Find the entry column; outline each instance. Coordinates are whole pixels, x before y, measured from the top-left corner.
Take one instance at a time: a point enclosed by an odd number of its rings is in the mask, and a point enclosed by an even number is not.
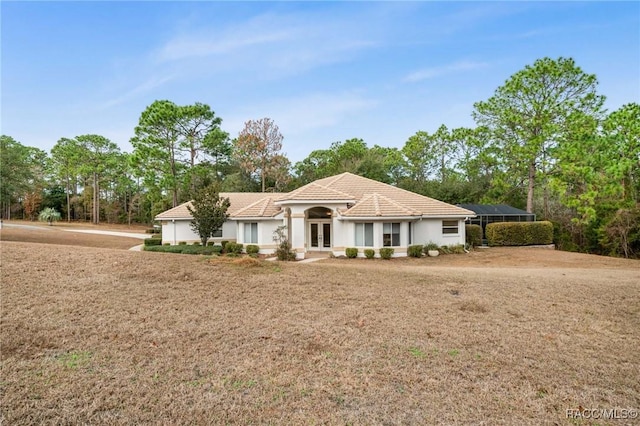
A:
[[[305,239],[305,213],[292,213],[291,216],[291,245],[296,254],[296,259],[305,259],[305,249],[304,245]]]

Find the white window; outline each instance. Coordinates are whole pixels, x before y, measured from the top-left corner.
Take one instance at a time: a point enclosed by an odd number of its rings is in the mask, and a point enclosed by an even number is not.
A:
[[[458,234],[459,232],[458,228],[459,224],[459,221],[455,220],[443,220],[442,223],[442,233],[445,234]]]
[[[373,247],[373,223],[355,223],[355,246],[364,246]]]
[[[400,246],[400,223],[383,223],[383,246]]]
[[[251,223],[244,223],[244,244],[258,244],[258,223],[255,222]]]

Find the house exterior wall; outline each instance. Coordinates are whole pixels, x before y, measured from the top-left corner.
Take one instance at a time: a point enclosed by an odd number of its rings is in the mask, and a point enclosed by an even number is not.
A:
[[[290,210],[291,236],[291,244],[292,250],[296,252],[296,259],[305,259],[305,253],[309,250],[307,238],[307,228],[306,211],[315,207],[320,207],[332,210],[331,220],[332,228],[332,246],[340,248],[341,241],[343,241],[343,235],[342,228],[336,223],[341,222],[336,219],[338,214],[337,211],[338,208],[346,208],[346,203],[318,202],[316,203],[294,204],[286,205]],[[285,219],[281,224],[287,224]],[[336,250],[335,247],[333,251],[335,255]],[[344,247],[341,249],[344,251]]]
[[[335,209],[338,205],[331,206],[321,205],[333,210],[332,220],[331,251],[335,256],[345,255],[346,248],[355,247],[359,249],[359,256],[364,258],[364,250],[370,248],[376,250],[376,257],[379,257],[379,249],[383,247],[383,223],[400,223],[400,246],[394,246],[394,257],[402,257],[407,255],[407,249],[409,245],[422,245],[433,242],[439,245],[456,245],[465,243],[465,236],[464,219],[458,219],[458,234],[443,234],[442,223],[443,219],[400,220],[396,219],[374,220],[339,220]],[[277,246],[273,239],[274,232],[278,226],[287,224],[287,218],[279,217],[266,219],[228,220],[223,226],[223,237],[210,239],[218,243],[225,241],[236,241],[245,245],[250,244],[245,242],[244,233],[244,223],[258,223],[258,240],[257,244],[260,248],[260,254],[274,254]],[[303,259],[310,248],[307,233],[308,222],[305,218],[305,211],[311,207],[307,205],[297,206],[293,205],[291,209],[291,238],[292,248],[296,253],[298,259]],[[162,243],[177,244],[182,241],[189,243],[200,241],[199,236],[190,229],[190,220],[182,219],[162,221]],[[373,247],[355,246],[355,235],[356,223],[373,223]],[[409,222],[412,230],[411,244],[409,242]]]
[[[424,219],[414,223],[414,233],[413,244],[420,244],[424,245],[430,242],[433,242],[440,246],[465,244],[465,234],[464,219],[457,220],[458,224],[458,234],[443,234],[442,227],[442,219]],[[453,220],[451,219],[444,219],[445,220]]]
[[[374,249],[379,258],[379,249],[383,247],[383,229],[384,223],[400,223],[400,245],[392,247],[394,251],[393,257],[407,257],[408,245],[424,245],[430,242],[434,242],[440,246],[465,244],[464,219],[458,220],[458,234],[442,234],[442,219],[428,219],[403,221],[395,219],[388,220],[359,220],[355,221],[347,220],[334,220],[335,232],[333,254],[337,256],[345,255],[346,248],[353,247],[358,248],[358,257],[364,257],[364,249]],[[373,246],[355,246],[356,223],[373,223]],[[411,224],[411,243],[409,235],[409,224]]]
[[[162,243],[168,243],[172,245],[175,245],[183,241],[188,243],[199,242],[200,240],[199,236],[191,228],[191,219],[176,219],[174,220],[166,220],[161,222],[162,226]],[[235,241],[237,225],[234,221],[227,221],[223,224],[222,231],[222,237],[210,238],[209,240],[218,243],[222,241]]]
[[[282,218],[271,218],[269,219],[263,219],[259,220],[255,219],[251,219],[234,221],[237,229],[237,242],[244,244],[242,245],[253,244],[258,245],[260,249],[259,254],[274,254],[278,245],[273,240],[273,235],[277,228],[285,223]],[[258,229],[258,239],[257,243],[252,243],[246,242],[244,233],[245,223],[257,223]]]

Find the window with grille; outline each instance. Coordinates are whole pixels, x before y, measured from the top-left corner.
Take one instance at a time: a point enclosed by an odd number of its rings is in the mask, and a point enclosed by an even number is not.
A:
[[[442,223],[442,233],[445,234],[458,234],[459,232],[459,221],[455,220],[443,220]]]

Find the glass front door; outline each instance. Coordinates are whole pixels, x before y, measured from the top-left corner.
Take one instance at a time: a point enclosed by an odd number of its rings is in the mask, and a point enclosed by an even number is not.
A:
[[[321,222],[309,222],[309,245],[311,249],[319,250],[331,248],[331,223]]]

